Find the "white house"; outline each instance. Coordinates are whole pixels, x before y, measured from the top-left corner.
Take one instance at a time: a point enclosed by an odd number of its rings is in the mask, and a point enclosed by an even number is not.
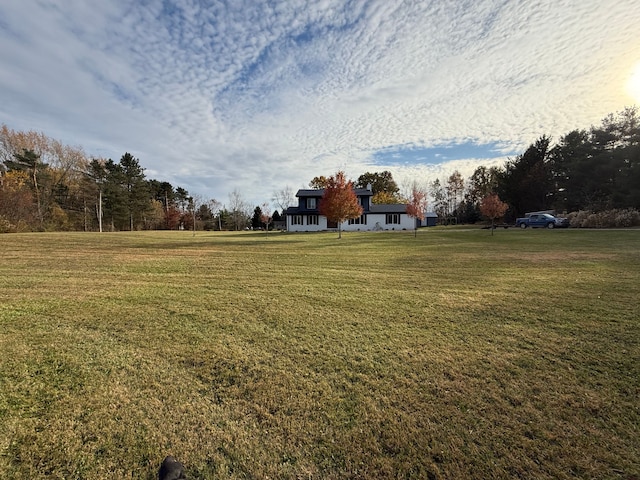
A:
[[[369,189],[355,189],[356,194],[363,209],[363,213],[360,217],[343,222],[340,230],[347,231],[414,230],[417,220],[407,215],[407,204],[372,204],[371,199],[373,192]],[[338,230],[338,224],[329,222],[327,218],[319,213],[319,204],[324,192],[323,188],[322,189],[300,190],[295,194],[298,200],[298,206],[287,208],[285,212],[287,230],[293,232],[306,232],[332,230]]]

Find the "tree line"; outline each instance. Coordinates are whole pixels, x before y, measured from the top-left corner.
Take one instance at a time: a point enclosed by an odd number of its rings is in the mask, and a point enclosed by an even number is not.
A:
[[[268,228],[282,218],[277,210],[272,213],[266,202],[252,210],[236,189],[229,195],[228,207],[214,199],[204,199],[168,182],[147,178],[138,159],[126,152],[117,163],[111,159],[89,158],[81,148],[68,146],[37,132],[18,132],[3,125],[0,129],[0,231],[78,230],[199,229],[221,229]],[[474,223],[484,217],[481,210],[482,200],[492,195],[507,205],[505,220],[510,221],[530,211],[555,210],[559,212],[599,212],[620,209],[640,210],[640,120],[637,108],[631,107],[605,117],[599,126],[568,132],[553,146],[550,137],[543,135],[526,149],[524,153],[508,160],[503,167],[478,167],[467,180],[456,170],[446,179],[436,179],[418,190],[431,196],[430,209],[436,212],[441,222]],[[353,184],[356,188],[372,188],[374,203],[411,203],[416,193],[416,181],[401,190],[388,171],[362,174]],[[272,201],[283,211],[294,202],[294,191],[287,187],[273,195]],[[325,188],[329,179],[322,176],[311,179],[310,188]]]
[[[482,218],[480,207],[482,199],[494,194],[507,205],[506,220],[511,221],[527,212],[551,210],[567,214],[574,212],[597,212],[629,210],[637,211],[640,207],[640,120],[637,108],[629,107],[620,112],[606,116],[601,124],[588,129],[574,130],[561,137],[554,146],[549,136],[543,135],[527,148],[524,153],[508,160],[503,168],[479,166],[467,181],[456,171],[444,181],[437,179],[429,185],[433,203],[433,208],[442,220],[461,223],[474,223]]]
[[[127,152],[116,162],[111,159],[89,158],[81,148],[67,146],[36,131],[19,132],[2,125],[0,129],[0,232],[60,230],[108,231],[154,229],[224,229],[237,230],[245,228],[250,223],[250,208],[237,190],[231,193],[227,207],[215,199],[204,199],[168,182],[147,178],[139,160]]]

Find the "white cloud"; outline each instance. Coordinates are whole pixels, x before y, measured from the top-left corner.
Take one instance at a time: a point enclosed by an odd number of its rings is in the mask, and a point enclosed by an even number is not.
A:
[[[199,0],[89,3],[78,0],[11,0],[0,7],[0,121],[16,129],[35,129],[73,145],[81,145],[90,153],[118,158],[127,150],[139,157],[149,176],[173,182],[195,193],[224,200],[235,188],[257,205],[285,186],[301,187],[316,175],[328,175],[341,167],[353,176],[386,166],[371,161],[374,153],[391,146],[432,146],[453,142],[502,143],[506,151],[521,150],[544,133],[557,137],[575,128],[585,128],[634,101],[626,93],[626,81],[640,59],[636,32],[640,11],[635,0],[612,2],[585,0],[410,2],[400,0],[308,1],[304,0],[209,2]],[[490,161],[470,158],[466,163],[442,165],[387,166],[398,178],[449,174],[457,166],[461,172]]]

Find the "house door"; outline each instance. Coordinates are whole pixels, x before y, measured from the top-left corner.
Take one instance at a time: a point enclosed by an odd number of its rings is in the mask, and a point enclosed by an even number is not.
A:
[[[330,229],[337,229],[338,227],[337,222],[327,220],[327,228]]]

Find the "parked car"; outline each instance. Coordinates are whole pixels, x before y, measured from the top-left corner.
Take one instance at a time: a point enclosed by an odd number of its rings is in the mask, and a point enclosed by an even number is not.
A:
[[[547,213],[543,213],[539,214],[532,214],[526,217],[516,219],[516,226],[524,229],[528,227],[537,228],[565,228],[569,226],[569,220],[565,218],[557,217]]]

